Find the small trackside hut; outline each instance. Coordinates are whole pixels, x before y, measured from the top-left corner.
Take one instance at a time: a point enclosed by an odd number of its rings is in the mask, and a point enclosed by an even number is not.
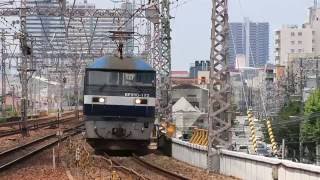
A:
[[[150,142],[155,119],[156,83],[156,73],[154,69],[141,58],[137,57],[128,57],[104,56],[94,61],[91,65],[87,67],[85,71],[84,90],[84,102],[83,106],[87,140],[90,145],[96,149],[101,150],[138,150],[143,148],[147,148]]]

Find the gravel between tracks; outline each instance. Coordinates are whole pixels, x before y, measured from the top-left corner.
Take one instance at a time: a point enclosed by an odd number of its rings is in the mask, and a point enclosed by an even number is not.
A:
[[[77,168],[74,163],[70,163],[70,153],[68,153],[67,148],[63,149],[62,156],[66,163],[68,168],[75,179],[85,179],[85,180],[89,179],[110,180],[112,175],[112,171],[115,171],[118,176],[121,180],[134,179],[129,175],[116,168],[112,168],[111,165],[110,160],[102,156],[94,154],[94,150],[89,144],[85,143],[82,136],[80,135],[79,135],[71,139],[76,144],[82,144],[81,148],[82,147],[85,148],[88,153],[90,153],[90,158],[88,164],[85,168]],[[68,142],[64,142],[67,143],[68,145]]]
[[[67,178],[65,167],[59,166],[54,170],[53,171],[52,160],[52,148],[49,149],[44,151],[24,161],[17,165],[15,165],[11,168],[5,171],[0,173],[0,179],[3,180],[68,180],[68,176]]]
[[[77,144],[82,144],[86,152],[91,154],[87,165],[84,167],[77,167],[70,158],[74,158],[75,155],[68,150],[70,143],[69,139],[60,144],[60,150],[59,154],[62,161],[57,161],[57,168],[53,171],[52,162],[52,147],[16,165],[5,171],[0,173],[0,179],[3,180],[58,180],[68,180],[67,172],[68,170],[75,180],[80,179],[86,180],[91,179],[105,179],[103,180],[111,179],[112,172],[114,169],[121,179],[135,179],[134,177],[123,172],[116,168],[112,168],[109,161],[101,156],[94,155],[93,150],[83,139],[82,135],[78,135],[71,139]],[[192,179],[201,180],[235,180],[235,178],[225,176],[217,174],[209,174],[204,170],[186,164],[166,156],[157,154],[151,154],[141,157],[155,165]],[[118,160],[120,163],[128,168],[132,168],[137,172],[142,174],[151,179],[156,180],[162,180],[166,178],[153,172],[138,164],[130,157],[111,157]],[[57,146],[55,146],[56,152],[57,155]]]
[[[236,178],[226,176],[214,173],[208,173],[204,170],[203,169],[192,166],[167,156],[156,154],[150,154],[142,157],[144,160],[157,166],[165,169],[175,173],[180,174],[191,179],[204,180],[236,180]]]
[[[162,180],[166,180],[169,179],[165,177],[141,165],[133,160],[133,157],[116,157],[118,158],[114,158],[120,163],[126,167],[130,168],[134,170],[138,173],[150,179]]]

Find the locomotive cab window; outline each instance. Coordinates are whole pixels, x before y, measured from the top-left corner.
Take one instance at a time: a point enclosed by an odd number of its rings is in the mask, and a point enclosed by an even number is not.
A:
[[[88,74],[88,84],[91,85],[119,85],[119,73],[117,72],[113,72],[95,71],[89,71]]]
[[[122,85],[125,86],[154,86],[154,81],[155,77],[154,73],[144,72],[136,72],[134,73],[122,73],[123,75],[123,80]]]
[[[153,72],[121,72],[95,71],[88,71],[88,85],[104,85],[110,86],[108,85],[129,86],[145,86],[150,87],[155,86],[155,73]]]
[[[135,84],[136,74],[134,73],[122,73],[123,77],[123,81],[122,85],[131,86],[133,86]]]

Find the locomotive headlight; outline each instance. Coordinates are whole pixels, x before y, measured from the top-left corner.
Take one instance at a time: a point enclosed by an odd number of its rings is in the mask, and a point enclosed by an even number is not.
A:
[[[135,99],[135,103],[137,104],[141,104],[141,99]]]
[[[148,103],[147,99],[142,99],[138,98],[136,99],[135,100],[135,104],[147,104]]]
[[[105,98],[101,98],[103,97],[99,98],[99,102],[102,103],[106,102],[105,101]]]
[[[92,102],[97,103],[104,103],[106,100],[106,98],[100,97],[93,97],[92,100]]]

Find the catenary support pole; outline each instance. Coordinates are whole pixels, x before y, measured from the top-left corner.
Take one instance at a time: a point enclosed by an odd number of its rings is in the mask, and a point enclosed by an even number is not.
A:
[[[2,88],[2,117],[6,117],[6,53],[5,46],[6,48],[5,41],[5,34],[4,30],[2,30],[1,35],[1,66]]]
[[[231,145],[231,130],[230,132],[232,115],[231,108],[231,94],[230,73],[228,69],[227,52],[228,24],[228,0],[212,0],[212,6],[213,4],[212,13],[211,43],[210,62],[209,104],[208,123],[208,160],[207,165],[209,171],[215,170],[219,170],[218,152],[212,148],[217,149],[218,145],[224,148],[229,148]]]

